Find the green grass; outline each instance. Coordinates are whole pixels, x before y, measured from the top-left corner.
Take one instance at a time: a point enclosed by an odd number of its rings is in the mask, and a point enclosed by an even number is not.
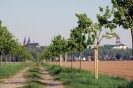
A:
[[[57,66],[51,65],[46,64],[45,67],[46,69],[50,71],[51,75],[52,75],[56,78],[55,79],[62,81],[63,83],[66,87],[67,88],[133,88],[133,80],[132,82],[128,82],[126,79],[117,77],[115,78],[116,77],[112,77],[105,75],[101,75],[100,73],[99,78],[97,81],[94,77],[94,74],[88,71],[78,69],[74,69]]]
[[[20,88],[44,88],[41,84],[40,82],[29,82],[31,83],[27,83],[29,84],[23,87]]]
[[[23,87],[20,88],[44,88],[44,85],[40,82],[41,81],[39,80],[43,78],[43,74],[39,72],[39,65],[37,64],[35,65],[29,70],[25,73],[25,76],[27,80],[27,85]]]
[[[31,65],[31,63],[23,63],[19,64],[8,64],[1,67],[0,68],[0,79],[5,78],[7,78],[14,75],[19,71],[24,68]]]

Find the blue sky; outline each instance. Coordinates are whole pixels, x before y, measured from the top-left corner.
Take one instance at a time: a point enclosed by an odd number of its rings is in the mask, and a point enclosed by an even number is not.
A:
[[[107,5],[111,7],[111,3],[110,0],[0,0],[0,19],[3,23],[8,29],[9,31],[13,33],[18,40],[22,43],[25,36],[28,40],[28,37],[30,37],[31,41],[38,42],[41,44],[39,45],[46,45],[50,44],[53,37],[59,34],[60,34],[66,38],[68,38],[70,33],[70,30],[76,26],[77,26],[77,19],[75,15],[75,13],[86,13],[90,19],[91,18],[94,22],[97,22],[96,18],[96,14],[100,13],[99,12],[99,6],[105,7]],[[130,30],[124,30],[121,28],[117,28],[116,31],[120,36],[121,38],[121,42],[128,46],[129,47],[131,47],[131,37]],[[108,44],[115,44],[115,38],[114,38],[110,40],[103,39],[105,40],[102,40],[101,45]]]

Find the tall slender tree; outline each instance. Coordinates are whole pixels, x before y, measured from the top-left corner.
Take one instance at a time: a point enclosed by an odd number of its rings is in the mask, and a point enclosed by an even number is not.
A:
[[[88,27],[92,24],[92,20],[91,22],[90,18],[88,18],[86,14],[76,14],[77,19],[78,17],[78,21],[77,24],[78,22],[78,27],[77,27],[70,32],[74,35],[73,36],[75,39],[78,46],[78,49],[77,49],[80,53],[80,70],[82,67],[81,63],[82,61],[82,56],[81,56],[83,51],[85,50],[83,49],[87,49],[86,48],[89,44],[91,41],[90,40],[87,40],[86,35],[87,31],[86,32],[87,28]],[[88,43],[87,41],[88,41],[90,42]]]
[[[67,48],[68,46],[68,52],[71,53],[71,69],[73,66],[73,53],[77,51],[77,45],[74,38],[73,39],[73,34],[72,33],[74,32],[71,32],[70,37],[67,41],[68,44]]]
[[[97,14],[98,23],[94,23],[96,24],[92,23],[94,24],[88,28],[88,36],[89,34],[88,40],[94,40],[94,47],[95,45],[94,50],[94,54],[95,64],[94,62],[95,70],[95,78],[98,79],[98,48],[100,43],[103,38],[109,39],[115,37],[116,35],[116,33],[112,30],[116,27],[115,26],[109,19],[111,18],[112,14],[112,13],[109,8],[108,5],[105,10],[104,12],[104,9],[101,7],[99,7],[99,9],[102,14]],[[102,33],[104,30],[105,28],[105,32],[103,33]]]

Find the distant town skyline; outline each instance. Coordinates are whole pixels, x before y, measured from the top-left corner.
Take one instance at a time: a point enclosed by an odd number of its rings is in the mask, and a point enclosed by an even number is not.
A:
[[[60,34],[67,39],[68,37],[69,39],[70,30],[77,26],[77,19],[75,15],[75,13],[86,13],[88,17],[92,19],[94,21],[92,22],[97,22],[96,15],[97,14],[99,14],[99,6],[101,6],[105,8],[105,6],[109,6],[111,9],[112,3],[111,5],[111,1],[107,0],[65,0],[67,1],[59,0],[55,0],[57,1],[51,0],[10,0],[12,1],[6,0],[1,0],[0,7],[1,14],[0,15],[0,19],[3,23],[3,25],[7,27],[10,32],[23,44],[24,37],[28,38],[29,36],[31,40],[32,41],[37,42],[42,46],[46,46],[50,44],[53,37],[59,34]],[[130,30],[124,30],[124,29],[120,27],[121,28],[116,28],[115,30],[119,35],[121,39],[121,42],[126,45],[126,46],[131,48],[131,35]],[[113,38],[109,40],[105,39],[103,39],[100,45],[109,44],[115,44],[115,42],[116,38]],[[103,33],[105,32],[104,30]]]

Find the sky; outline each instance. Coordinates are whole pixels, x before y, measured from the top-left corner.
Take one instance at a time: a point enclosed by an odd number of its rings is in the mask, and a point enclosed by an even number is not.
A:
[[[40,42],[38,43],[42,46],[46,46],[50,44],[53,37],[58,35],[59,34],[60,34],[67,39],[68,37],[69,39],[70,31],[70,30],[77,26],[77,19],[75,15],[75,13],[86,13],[89,18],[94,22],[97,22],[96,15],[97,14],[99,14],[99,6],[105,7],[106,6],[112,7],[111,1],[109,0],[0,0],[0,20],[2,21],[3,25],[7,27],[10,32],[19,40],[22,44],[25,36],[28,39],[30,37],[31,42]],[[115,32],[118,33],[121,39],[121,43],[124,43],[127,47],[131,47],[131,35],[130,30],[124,30],[124,29],[120,27],[115,29]],[[102,40],[101,45],[108,44],[115,44],[116,38],[113,38],[109,40],[105,39]]]

